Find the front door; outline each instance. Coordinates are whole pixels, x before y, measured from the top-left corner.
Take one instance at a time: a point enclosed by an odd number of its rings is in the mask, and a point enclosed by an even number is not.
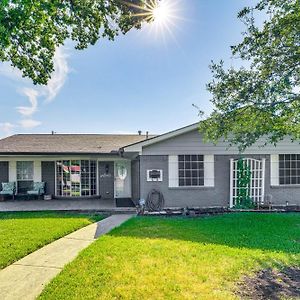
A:
[[[99,162],[99,193],[101,197],[101,199],[113,199],[114,197],[114,162]]]

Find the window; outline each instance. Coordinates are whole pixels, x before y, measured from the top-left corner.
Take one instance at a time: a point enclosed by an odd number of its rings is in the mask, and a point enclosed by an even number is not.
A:
[[[96,168],[96,161],[84,160],[65,160],[61,161],[56,161],[56,194],[59,196],[71,197],[90,196],[96,195]]]
[[[204,156],[202,155],[179,155],[178,158],[178,162],[179,182],[179,186],[204,186]]]
[[[34,172],[33,161],[17,161],[16,167],[17,169],[17,190],[18,194],[26,194],[26,192],[32,188],[33,182],[33,174]]]
[[[279,157],[279,184],[285,185],[300,184],[300,155],[298,154],[280,154]]]

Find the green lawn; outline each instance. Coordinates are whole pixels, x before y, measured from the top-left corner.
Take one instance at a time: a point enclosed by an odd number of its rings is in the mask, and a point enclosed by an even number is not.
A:
[[[41,247],[75,230],[85,226],[101,218],[100,216],[78,215],[65,213],[45,212],[18,212],[14,213],[0,213],[0,269],[14,262]]]
[[[90,246],[81,252],[79,256],[62,271],[45,289],[40,297],[42,299],[197,299],[235,299],[234,289],[243,274],[250,274],[256,270],[269,267],[280,268],[286,265],[300,265],[300,214],[260,214],[237,213],[218,216],[192,219],[182,218],[136,217],[108,234],[100,238]]]

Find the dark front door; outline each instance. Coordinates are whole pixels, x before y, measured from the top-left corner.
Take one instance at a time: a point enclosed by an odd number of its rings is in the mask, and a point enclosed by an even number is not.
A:
[[[99,188],[101,199],[113,199],[114,197],[114,162],[99,162]]]

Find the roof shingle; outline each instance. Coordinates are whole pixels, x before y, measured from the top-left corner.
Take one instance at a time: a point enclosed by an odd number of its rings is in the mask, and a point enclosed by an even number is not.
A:
[[[19,153],[59,153],[76,153],[81,154],[85,153],[90,154],[112,153],[116,152],[121,148],[127,145],[147,139],[145,135],[131,135],[123,134],[125,135],[109,134],[35,134],[17,134],[0,140],[0,154],[6,153],[10,154]]]

